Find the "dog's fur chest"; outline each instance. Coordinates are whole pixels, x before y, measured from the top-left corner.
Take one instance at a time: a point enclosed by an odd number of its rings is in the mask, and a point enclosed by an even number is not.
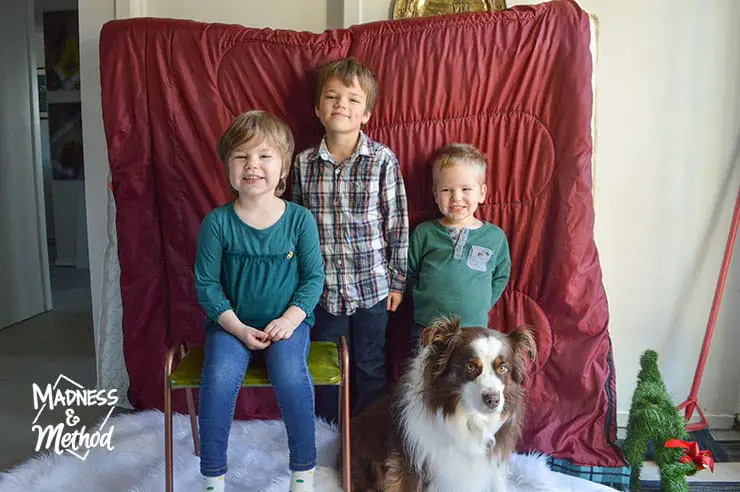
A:
[[[440,416],[426,415],[406,415],[402,418],[405,431],[406,453],[414,471],[421,476],[424,484],[422,491],[429,492],[500,492],[505,491],[506,461],[501,461],[495,451],[495,434],[505,422],[504,418],[496,416],[486,419],[469,418],[461,414],[444,419]]]

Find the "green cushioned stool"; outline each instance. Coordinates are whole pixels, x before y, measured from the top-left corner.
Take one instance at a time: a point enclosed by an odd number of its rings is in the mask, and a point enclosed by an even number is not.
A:
[[[188,412],[190,417],[192,434],[195,454],[199,456],[200,446],[198,428],[192,389],[200,387],[201,371],[204,355],[204,346],[187,347],[185,343],[178,343],[171,347],[166,355],[164,381],[165,433],[165,458],[166,492],[173,492],[172,408],[172,390],[185,389]],[[343,484],[345,491],[350,492],[349,399],[349,353],[345,337],[341,337],[339,347],[331,342],[311,342],[308,358],[308,367],[316,386],[340,386],[339,408],[340,424],[342,436]],[[271,387],[264,362],[258,358],[250,365],[241,387]],[[174,370],[176,354],[179,354],[179,362]]]

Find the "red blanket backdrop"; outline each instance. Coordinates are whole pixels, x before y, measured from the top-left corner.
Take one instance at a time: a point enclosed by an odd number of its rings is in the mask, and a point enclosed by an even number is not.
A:
[[[490,317],[490,326],[508,332],[521,323],[533,323],[539,348],[538,361],[529,386],[530,403],[521,450],[534,449],[584,465],[625,466],[620,452],[609,445],[616,433],[615,374],[608,328],[608,310],[593,232],[594,216],[591,175],[592,61],[588,15],[570,0],[560,0],[535,6],[523,6],[499,12],[372,23],[318,34],[166,19],[135,19],[109,22],[102,30],[100,46],[103,113],[116,204],[125,361],[130,379],[129,400],[138,408],[163,408],[162,374],[165,351],[178,340],[202,344],[204,315],[195,298],[193,267],[198,229],[204,214],[232,197],[215,149],[218,138],[234,116],[249,109],[265,109],[286,120],[296,135],[297,151],[319,142],[322,130],[313,112],[314,70],[323,61],[353,55],[377,71],[380,97],[365,132],[396,151],[406,184],[411,227],[438,214],[431,193],[430,157],[444,142],[471,142],[489,155],[488,196],[479,216],[501,226],[509,238],[512,258],[512,279]],[[391,318],[388,334],[390,370],[394,379],[408,352],[411,298]],[[280,415],[271,389],[243,390],[238,400],[236,418],[275,418]],[[175,409],[186,412],[183,394],[174,396]]]

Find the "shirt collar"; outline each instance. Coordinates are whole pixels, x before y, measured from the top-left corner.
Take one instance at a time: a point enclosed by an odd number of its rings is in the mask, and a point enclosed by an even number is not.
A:
[[[369,139],[364,132],[360,131],[358,143],[353,153],[348,159],[351,163],[359,156],[371,156]],[[326,139],[325,135],[322,139],[317,153],[318,157],[324,161],[337,164],[329,150],[326,143]]]

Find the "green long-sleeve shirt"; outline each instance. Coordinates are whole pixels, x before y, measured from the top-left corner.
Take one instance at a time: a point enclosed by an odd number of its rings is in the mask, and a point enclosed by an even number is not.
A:
[[[427,326],[437,317],[444,315],[460,316],[462,326],[488,326],[488,313],[501,295],[509,279],[511,266],[508,243],[504,231],[489,222],[476,229],[462,228],[456,240],[451,230],[435,219],[420,224],[411,235],[409,249],[409,283],[413,297],[415,323]]]
[[[312,214],[303,207],[287,201],[284,213],[276,223],[265,229],[254,229],[239,218],[232,202],[215,209],[204,218],[200,229],[194,270],[198,300],[209,320],[216,321],[223,312],[232,309],[243,323],[261,329],[274,319],[279,318],[290,305],[299,306],[307,315],[305,322],[311,327],[314,322],[313,312],[323,288],[324,273],[317,226]]]

